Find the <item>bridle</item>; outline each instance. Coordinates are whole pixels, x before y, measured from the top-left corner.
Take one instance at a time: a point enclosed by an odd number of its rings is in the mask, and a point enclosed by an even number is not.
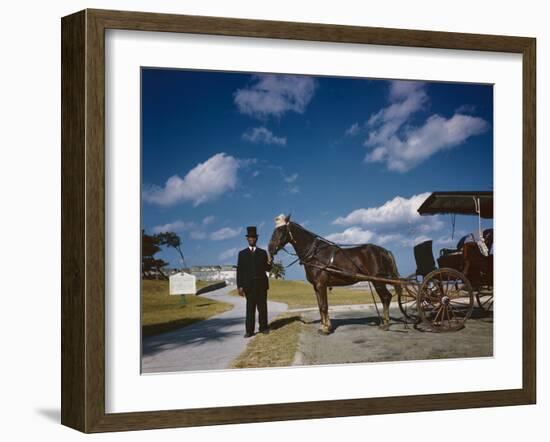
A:
[[[287,268],[291,266],[297,262],[298,261],[302,262],[300,255],[298,253],[294,253],[290,252],[286,249],[284,245],[279,247],[279,248],[275,251],[282,250],[286,253],[291,256],[296,256],[297,258],[289,264],[285,266]],[[286,227],[287,231],[287,235],[290,237],[290,241],[294,246],[298,243],[294,237],[290,228],[290,222],[286,222],[284,226],[280,226],[277,228]],[[296,251],[296,246],[295,249]]]
[[[284,246],[279,249],[282,250],[289,255],[297,257],[296,259],[286,266],[284,266],[288,268],[300,260],[300,264],[305,265],[311,264],[311,260],[315,257],[318,247],[320,243],[324,243],[325,246],[334,246],[338,249],[340,248],[338,245],[307,230],[300,226],[299,227],[305,231],[308,232],[314,236],[314,239],[311,244],[308,250],[304,254],[300,254],[296,246],[297,242],[293,234],[290,226],[291,222],[287,222],[285,225],[287,230],[287,234],[291,240],[289,241],[294,247],[296,253],[289,252]],[[334,251],[331,257],[330,264],[334,260]]]
[[[288,234],[290,238],[290,242],[294,245],[298,244],[297,243],[297,242],[294,237],[294,236],[290,227],[290,222],[287,222],[286,224],[287,230],[287,234]]]

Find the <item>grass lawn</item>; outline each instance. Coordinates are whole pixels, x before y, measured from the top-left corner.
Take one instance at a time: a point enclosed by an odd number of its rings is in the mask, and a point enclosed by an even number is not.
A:
[[[169,295],[169,285],[168,281],[153,280],[142,280],[142,308],[141,315],[143,336],[148,336],[168,331],[185,326],[231,309],[231,304],[221,302],[208,299],[200,296],[190,295],[186,295],[187,304],[182,304],[180,296]],[[197,289],[204,287],[213,283],[212,281],[197,281]]]
[[[302,327],[302,321],[299,315],[286,313],[279,316],[270,323],[270,333],[266,335],[260,333],[256,335],[251,339],[246,348],[237,359],[233,361],[231,366],[234,368],[253,368],[290,366],[295,356],[298,346],[299,335]]]
[[[286,303],[290,309],[298,308],[317,307],[317,300],[312,286],[309,282],[294,280],[281,280],[269,279],[270,288],[268,292],[268,300]],[[333,290],[328,292],[328,298],[329,306],[339,305],[362,304],[372,303],[372,297],[369,289],[355,290],[345,287],[334,287]],[[230,294],[238,295],[236,290],[232,290]],[[377,303],[379,300],[376,294]]]

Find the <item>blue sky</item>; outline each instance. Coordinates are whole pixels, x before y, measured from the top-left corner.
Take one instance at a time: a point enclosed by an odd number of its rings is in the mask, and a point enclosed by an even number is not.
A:
[[[182,237],[184,254],[189,265],[236,263],[236,253],[247,245],[244,236],[247,225],[257,225],[260,237],[258,245],[265,247],[274,228],[273,218],[280,213],[292,213],[292,219],[314,232],[340,243],[376,243],[392,251],[396,257],[402,275],[414,272],[413,245],[427,238],[433,239],[435,252],[456,242],[460,234],[477,230],[477,217],[457,216],[455,239],[450,240],[451,216],[419,217],[415,211],[431,191],[441,190],[493,190],[493,87],[489,85],[363,79],[156,69],[143,68],[142,73],[142,225],[147,232],[174,231]],[[180,267],[179,257],[172,249],[158,254],[174,267]],[[303,267],[296,265],[286,270],[288,279],[304,279]],[[282,252],[275,257],[289,264],[290,258]],[[483,220],[483,226],[492,226],[491,222]]]

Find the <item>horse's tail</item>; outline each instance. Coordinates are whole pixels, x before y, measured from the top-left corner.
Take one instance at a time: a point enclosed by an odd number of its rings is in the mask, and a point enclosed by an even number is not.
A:
[[[397,266],[396,260],[393,254],[390,250],[387,250],[390,257],[391,265],[391,269],[392,277],[399,278],[399,274]]]
[[[397,266],[396,260],[393,254],[389,249],[388,252],[390,258],[391,264],[391,268],[392,278],[400,278]],[[395,291],[398,296],[401,296],[403,287],[399,284],[397,283],[393,285]]]

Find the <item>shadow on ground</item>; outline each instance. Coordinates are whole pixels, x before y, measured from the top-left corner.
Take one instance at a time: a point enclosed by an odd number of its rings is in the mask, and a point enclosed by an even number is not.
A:
[[[280,329],[293,323],[298,321],[302,323],[305,323],[301,316],[297,315],[294,316],[286,317],[276,319],[269,324],[269,326],[270,330],[274,331],[278,329]]]
[[[60,423],[61,419],[61,413],[60,409],[56,408],[50,408],[52,409],[45,408],[41,408],[39,409],[35,409],[36,413],[49,420],[56,423]]]
[[[144,339],[142,351],[143,356],[152,356],[162,351],[192,344],[197,346],[207,342],[220,341],[228,337],[233,336],[241,335],[240,330],[231,329],[233,326],[242,324],[242,319],[238,318],[211,318],[207,321],[202,321],[196,324],[201,326],[191,325],[178,330],[161,334]]]
[[[334,331],[341,327],[356,326],[360,326],[379,327],[382,323],[379,317],[371,314],[368,316],[356,316],[340,318],[331,317],[331,321]],[[390,316],[389,328],[385,331],[401,333],[405,332],[412,327],[417,331],[424,333],[433,333],[432,329],[421,323],[416,325],[414,322],[403,317]],[[493,323],[493,317],[492,313],[488,313],[479,308],[474,308],[469,319],[481,321],[481,322],[491,324]],[[320,324],[320,319],[308,320],[301,319],[304,324]]]

